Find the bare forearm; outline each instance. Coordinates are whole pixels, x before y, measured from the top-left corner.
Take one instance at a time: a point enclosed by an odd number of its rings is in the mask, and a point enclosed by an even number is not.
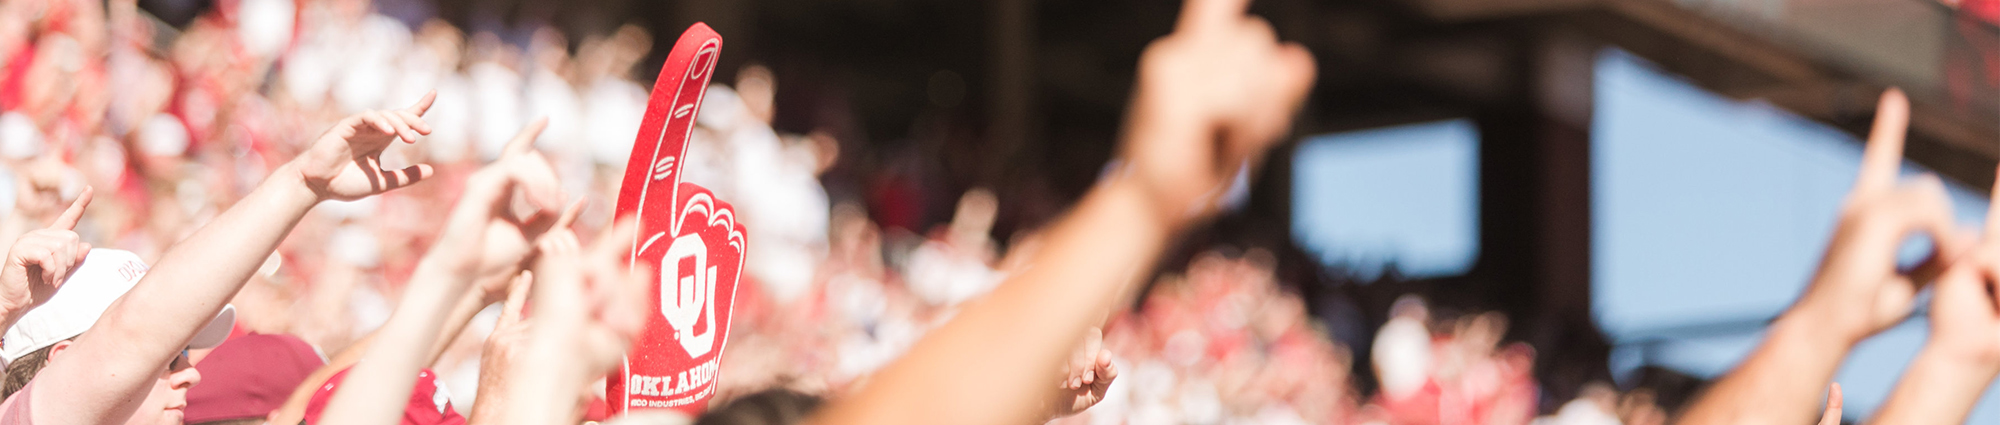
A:
[[[1985,389],[2000,372],[1993,367],[1955,355],[1934,342],[1923,350],[1905,373],[1892,394],[1871,423],[1886,425],[1909,424],[1948,424],[1963,423]]]
[[[400,305],[386,324],[376,333],[361,362],[357,363],[345,379],[341,390],[335,393],[321,422],[329,424],[394,424],[400,416],[398,406],[406,403],[418,373],[432,358],[433,345],[452,310],[450,306],[462,296],[469,282],[471,261],[449,254],[427,256],[419,265]],[[436,247],[432,253],[451,252],[451,247]]]
[[[465,291],[452,306],[450,313],[444,320],[436,339],[426,357],[426,364],[434,364],[442,357],[444,353],[458,338],[474,317],[487,306],[494,302],[479,291]]]
[[[1793,424],[1812,423],[1818,414],[1819,397],[1855,341],[1839,333],[1813,327],[1816,322],[1805,311],[1793,310],[1773,324],[1765,341],[1740,365],[1698,398],[1678,423],[1692,425],[1715,424]]]
[[[142,400],[160,372],[241,287],[318,198],[287,168],[282,168],[243,199],[183,241],[172,246],[132,290],[111,305],[90,332],[86,332],[63,356],[71,361],[57,361],[41,373],[53,377],[37,381],[60,388],[46,388],[37,394],[49,394],[35,399],[37,411],[71,411],[87,416],[92,412],[130,411],[108,406],[103,400]]]
[[[235,295],[319,198],[287,167],[282,167],[246,197],[185,239],[169,248],[133,289],[105,314],[104,321],[113,325],[112,329],[131,333],[119,336],[120,350],[132,350],[135,341],[151,352],[158,352],[161,365],[172,358],[193,334],[214,317],[225,303]]]
[[[1045,401],[1057,391],[1049,376],[1024,371],[1056,371],[1079,339],[1110,306],[1127,295],[1133,285],[1149,267],[1170,234],[1170,226],[1160,222],[1140,193],[1116,181],[1093,190],[1079,207],[1052,228],[1047,244],[1026,270],[1008,280],[919,343],[903,359],[890,365],[853,397],[837,402],[815,421],[824,424],[1026,423],[1037,419]]]
[[[579,417],[573,397],[584,393],[583,386],[594,379],[583,363],[568,356],[569,349],[552,343],[566,339],[555,335],[534,335],[532,344],[526,347],[523,360],[512,365],[503,401],[529,401],[525,402],[505,402],[494,406],[492,414],[474,418],[483,425],[534,425],[575,423]],[[563,332],[580,329],[582,325],[569,325],[557,323],[545,323],[534,332]]]

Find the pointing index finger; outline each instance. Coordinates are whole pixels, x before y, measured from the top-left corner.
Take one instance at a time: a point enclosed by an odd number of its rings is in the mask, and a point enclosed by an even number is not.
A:
[[[1834,425],[1839,424],[1841,420],[1844,401],[1840,384],[1836,383],[1832,383],[1829,389],[1825,412],[1818,425]]]
[[[1899,172],[1909,115],[1909,101],[1900,89],[1892,88],[1883,93],[1878,104],[1875,120],[1864,150],[1861,166],[1855,192],[1886,190],[1895,184]]]
[[[548,123],[548,118],[545,117],[534,120],[520,130],[515,137],[505,145],[502,152],[502,156],[512,155],[522,153],[531,149],[534,141],[538,138],[539,134],[545,129]]]
[[[91,186],[86,186],[74,201],[70,207],[57,217],[58,218],[47,228],[61,230],[73,230],[80,220],[81,215],[92,199],[94,190]]]
[[[531,271],[524,271],[510,282],[499,320],[500,326],[507,326],[521,321],[526,303],[533,279]]]
[[[419,116],[423,116],[433,104],[437,96],[436,90],[432,90],[414,104],[404,109]]]
[[[1198,31],[1204,28],[1213,28],[1239,18],[1246,12],[1250,0],[1185,0],[1175,31]]]

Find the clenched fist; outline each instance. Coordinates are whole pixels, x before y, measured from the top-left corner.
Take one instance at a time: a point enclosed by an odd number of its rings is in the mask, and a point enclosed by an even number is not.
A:
[[[1244,14],[1249,0],[1188,0],[1174,32],[1153,42],[1141,55],[1137,86],[1121,154],[1131,174],[1161,214],[1174,223],[1213,212],[1216,199],[1239,169],[1252,163],[1287,131],[1316,75],[1311,54],[1298,43],[1279,43],[1270,25],[1264,19]]]

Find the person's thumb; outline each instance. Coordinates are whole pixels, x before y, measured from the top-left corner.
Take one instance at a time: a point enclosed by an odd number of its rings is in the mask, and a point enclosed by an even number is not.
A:
[[[1844,404],[1840,384],[1836,383],[1831,384],[1826,405],[1826,410],[1817,425],[1838,425],[1841,421],[1843,405]]]

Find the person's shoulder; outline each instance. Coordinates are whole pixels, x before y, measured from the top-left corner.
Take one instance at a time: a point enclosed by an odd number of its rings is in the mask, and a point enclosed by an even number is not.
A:
[[[0,403],[0,425],[27,425],[32,423],[28,401],[34,386],[34,380],[30,382]]]

